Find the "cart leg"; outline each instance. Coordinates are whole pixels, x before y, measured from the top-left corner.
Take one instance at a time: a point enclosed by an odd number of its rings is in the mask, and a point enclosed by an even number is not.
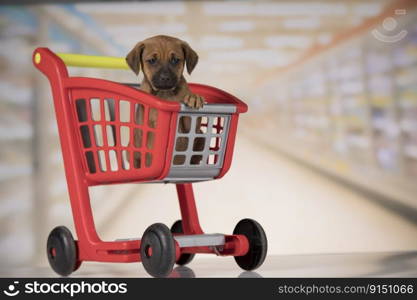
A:
[[[71,205],[75,227],[78,239],[76,242],[77,248],[77,262],[88,261],[115,262],[135,262],[140,261],[139,248],[140,250],[140,241],[136,240],[122,241],[102,241],[97,233],[92,212],[89,194],[88,186],[80,180],[76,180],[74,176],[68,176],[69,180],[68,190],[69,190]]]
[[[95,246],[102,242],[98,236],[95,226],[90,201],[88,186],[78,183],[78,184],[69,185],[69,189],[72,212],[76,231],[78,239],[79,254],[79,259],[84,260],[90,260],[96,256]]]
[[[202,230],[199,223],[198,214],[195,202],[193,190],[191,183],[187,183],[183,184],[176,184],[176,186],[180,208],[182,220],[183,232],[185,234],[203,234]]]

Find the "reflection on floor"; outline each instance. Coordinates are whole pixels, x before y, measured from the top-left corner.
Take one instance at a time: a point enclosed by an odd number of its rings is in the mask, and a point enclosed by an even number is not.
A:
[[[226,277],[230,278],[237,277],[313,277],[417,277],[417,251],[411,252],[369,253],[345,254],[297,255],[269,256],[261,268],[253,272],[241,271],[232,258],[212,257],[197,256],[188,266],[176,267],[170,277],[175,278],[212,277]],[[139,263],[127,264],[84,263],[73,275],[73,277],[150,277]],[[17,268],[9,270],[1,269],[0,277],[52,277],[56,276],[48,266],[40,268]]]

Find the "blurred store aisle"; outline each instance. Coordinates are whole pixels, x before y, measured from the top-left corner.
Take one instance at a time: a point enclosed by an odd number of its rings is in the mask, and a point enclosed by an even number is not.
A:
[[[218,181],[202,183],[195,185],[197,204],[203,229],[207,232],[219,232],[230,233],[240,218],[250,217],[259,221],[265,228],[269,241],[269,254],[339,253],[417,250],[417,226],[398,215],[368,200],[364,196],[282,156],[255,143],[245,136],[239,136],[232,168],[226,177]],[[130,194],[130,199],[102,226],[97,229],[104,239],[111,239],[141,236],[146,227],[155,222],[162,222],[170,226],[179,216],[174,185],[148,184],[135,187],[130,185],[111,187],[134,190]]]

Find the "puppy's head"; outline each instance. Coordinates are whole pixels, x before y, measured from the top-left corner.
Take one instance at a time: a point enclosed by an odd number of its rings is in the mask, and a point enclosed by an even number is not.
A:
[[[126,58],[127,63],[132,70],[137,74],[142,70],[146,79],[151,85],[154,90],[171,90],[177,87],[183,72],[185,63],[187,68],[188,73],[191,74],[198,61],[198,57],[195,51],[185,42],[176,38],[165,36],[155,36],[138,43],[128,54]]]

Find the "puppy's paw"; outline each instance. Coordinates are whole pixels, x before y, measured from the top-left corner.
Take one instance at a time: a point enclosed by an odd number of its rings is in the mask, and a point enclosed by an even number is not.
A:
[[[190,107],[198,109],[203,107],[204,103],[204,99],[203,97],[196,94],[188,93],[184,98],[183,103]]]

